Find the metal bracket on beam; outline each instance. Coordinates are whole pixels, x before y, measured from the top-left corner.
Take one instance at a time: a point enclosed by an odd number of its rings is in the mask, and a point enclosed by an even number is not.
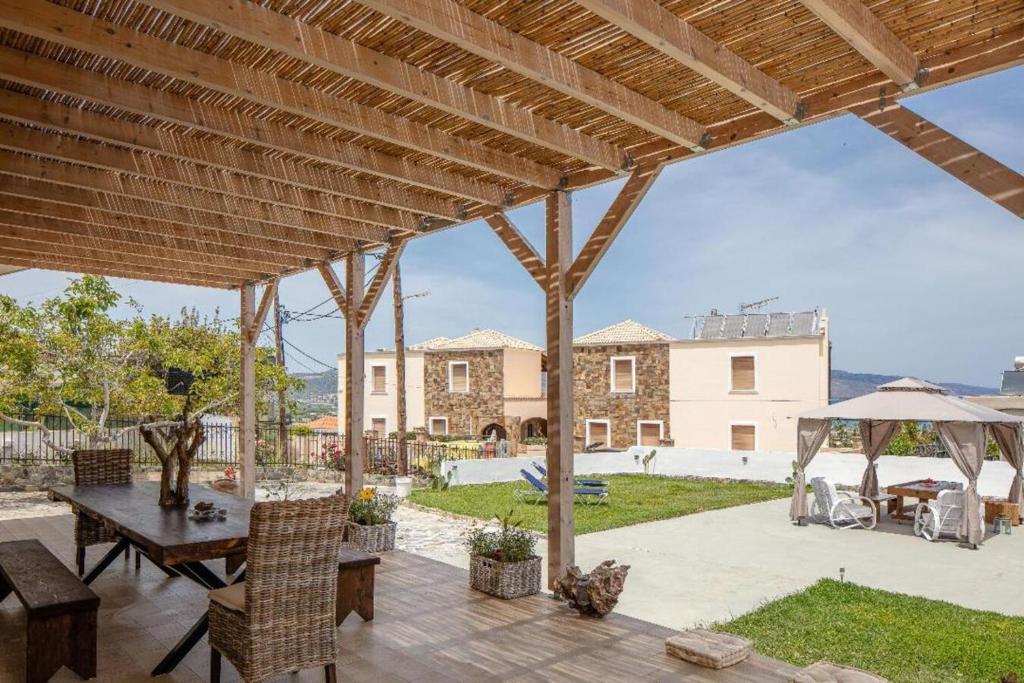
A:
[[[698,143],[690,148],[692,151],[697,153],[706,151],[710,146],[712,139],[711,133],[706,131],[705,132]]]
[[[504,198],[504,206],[509,207],[513,206],[515,202],[515,193],[507,193]]]
[[[559,181],[555,189],[559,190],[563,190],[567,188],[569,184],[569,179],[568,175],[563,175],[559,179]]]
[[[628,172],[632,170],[636,165],[636,161],[631,155],[627,154],[623,159],[622,163],[620,167],[623,172]]]
[[[801,100],[798,104],[793,116],[787,119],[784,123],[789,126],[794,126],[799,124],[807,114],[807,105],[805,101]]]

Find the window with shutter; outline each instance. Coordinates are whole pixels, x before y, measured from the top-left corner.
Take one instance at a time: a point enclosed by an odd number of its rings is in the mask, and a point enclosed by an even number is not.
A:
[[[606,420],[586,420],[586,439],[587,445],[599,443],[609,446],[609,422]]]
[[[611,391],[614,393],[635,393],[635,359],[632,357],[616,357],[611,359]]]
[[[372,418],[372,430],[376,438],[382,439],[387,436],[386,429],[386,420],[383,418]]]
[[[449,363],[449,393],[465,393],[469,391],[469,383],[468,362],[453,361]]]
[[[662,437],[662,423],[654,421],[642,421],[638,423],[638,440],[640,446],[658,446]]]
[[[446,435],[448,430],[448,425],[447,418],[441,417],[431,417],[429,423],[431,434]]]
[[[755,371],[755,358],[752,356],[735,356],[731,358],[732,380],[732,391],[754,391],[756,388]]]
[[[731,425],[731,446],[732,450],[745,451],[751,451],[755,450],[756,436],[756,427],[753,425]]]
[[[386,393],[386,370],[385,366],[372,366],[372,393],[377,394],[382,394]]]

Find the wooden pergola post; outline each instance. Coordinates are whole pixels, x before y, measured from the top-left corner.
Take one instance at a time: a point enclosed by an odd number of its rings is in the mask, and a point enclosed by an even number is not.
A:
[[[572,224],[570,195],[564,191],[554,191],[546,198],[546,255],[547,259],[546,298],[546,329],[548,366],[547,411],[548,529],[548,586],[552,589],[566,566],[574,564],[574,478],[572,331],[573,307],[566,276],[572,263]]]
[[[363,300],[365,271],[365,255],[360,252],[353,252],[346,258],[345,285],[346,306],[349,314],[345,316],[346,344],[345,424],[346,448],[348,456],[345,479],[346,494],[350,496],[363,488],[364,452],[365,448],[363,440],[364,426],[364,397],[365,381],[364,354],[365,350],[364,327],[358,315]]]
[[[241,368],[239,420],[240,477],[241,493],[244,497],[253,498],[255,494],[256,444],[255,359],[255,340],[249,332],[252,328],[256,317],[255,292],[255,284],[247,283],[240,288],[240,342]]]

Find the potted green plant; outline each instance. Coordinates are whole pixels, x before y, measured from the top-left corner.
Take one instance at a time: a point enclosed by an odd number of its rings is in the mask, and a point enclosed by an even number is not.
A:
[[[475,528],[468,533],[466,544],[471,555],[470,568],[470,586],[474,589],[504,599],[511,599],[539,593],[541,583],[541,558],[535,554],[536,536],[528,530],[521,528],[521,520],[512,521],[512,510],[505,516],[496,518],[500,525],[499,529]]]
[[[397,523],[390,519],[398,506],[400,500],[397,496],[380,493],[375,487],[368,487],[361,490],[354,498],[350,507],[346,536],[348,541],[364,551],[374,553],[389,551],[394,549]]]

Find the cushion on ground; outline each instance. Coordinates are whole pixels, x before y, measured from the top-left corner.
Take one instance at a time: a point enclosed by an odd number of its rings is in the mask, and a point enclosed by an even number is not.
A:
[[[855,668],[842,666],[825,661],[820,661],[801,670],[799,674],[792,679],[790,683],[888,683],[887,679],[872,673]]]
[[[233,584],[209,592],[210,599],[231,610],[245,612],[245,581]]]
[[[751,640],[730,634],[710,632],[702,629],[692,629],[667,638],[665,642],[666,652],[670,655],[708,668],[719,669],[734,665],[746,659],[751,653]]]

